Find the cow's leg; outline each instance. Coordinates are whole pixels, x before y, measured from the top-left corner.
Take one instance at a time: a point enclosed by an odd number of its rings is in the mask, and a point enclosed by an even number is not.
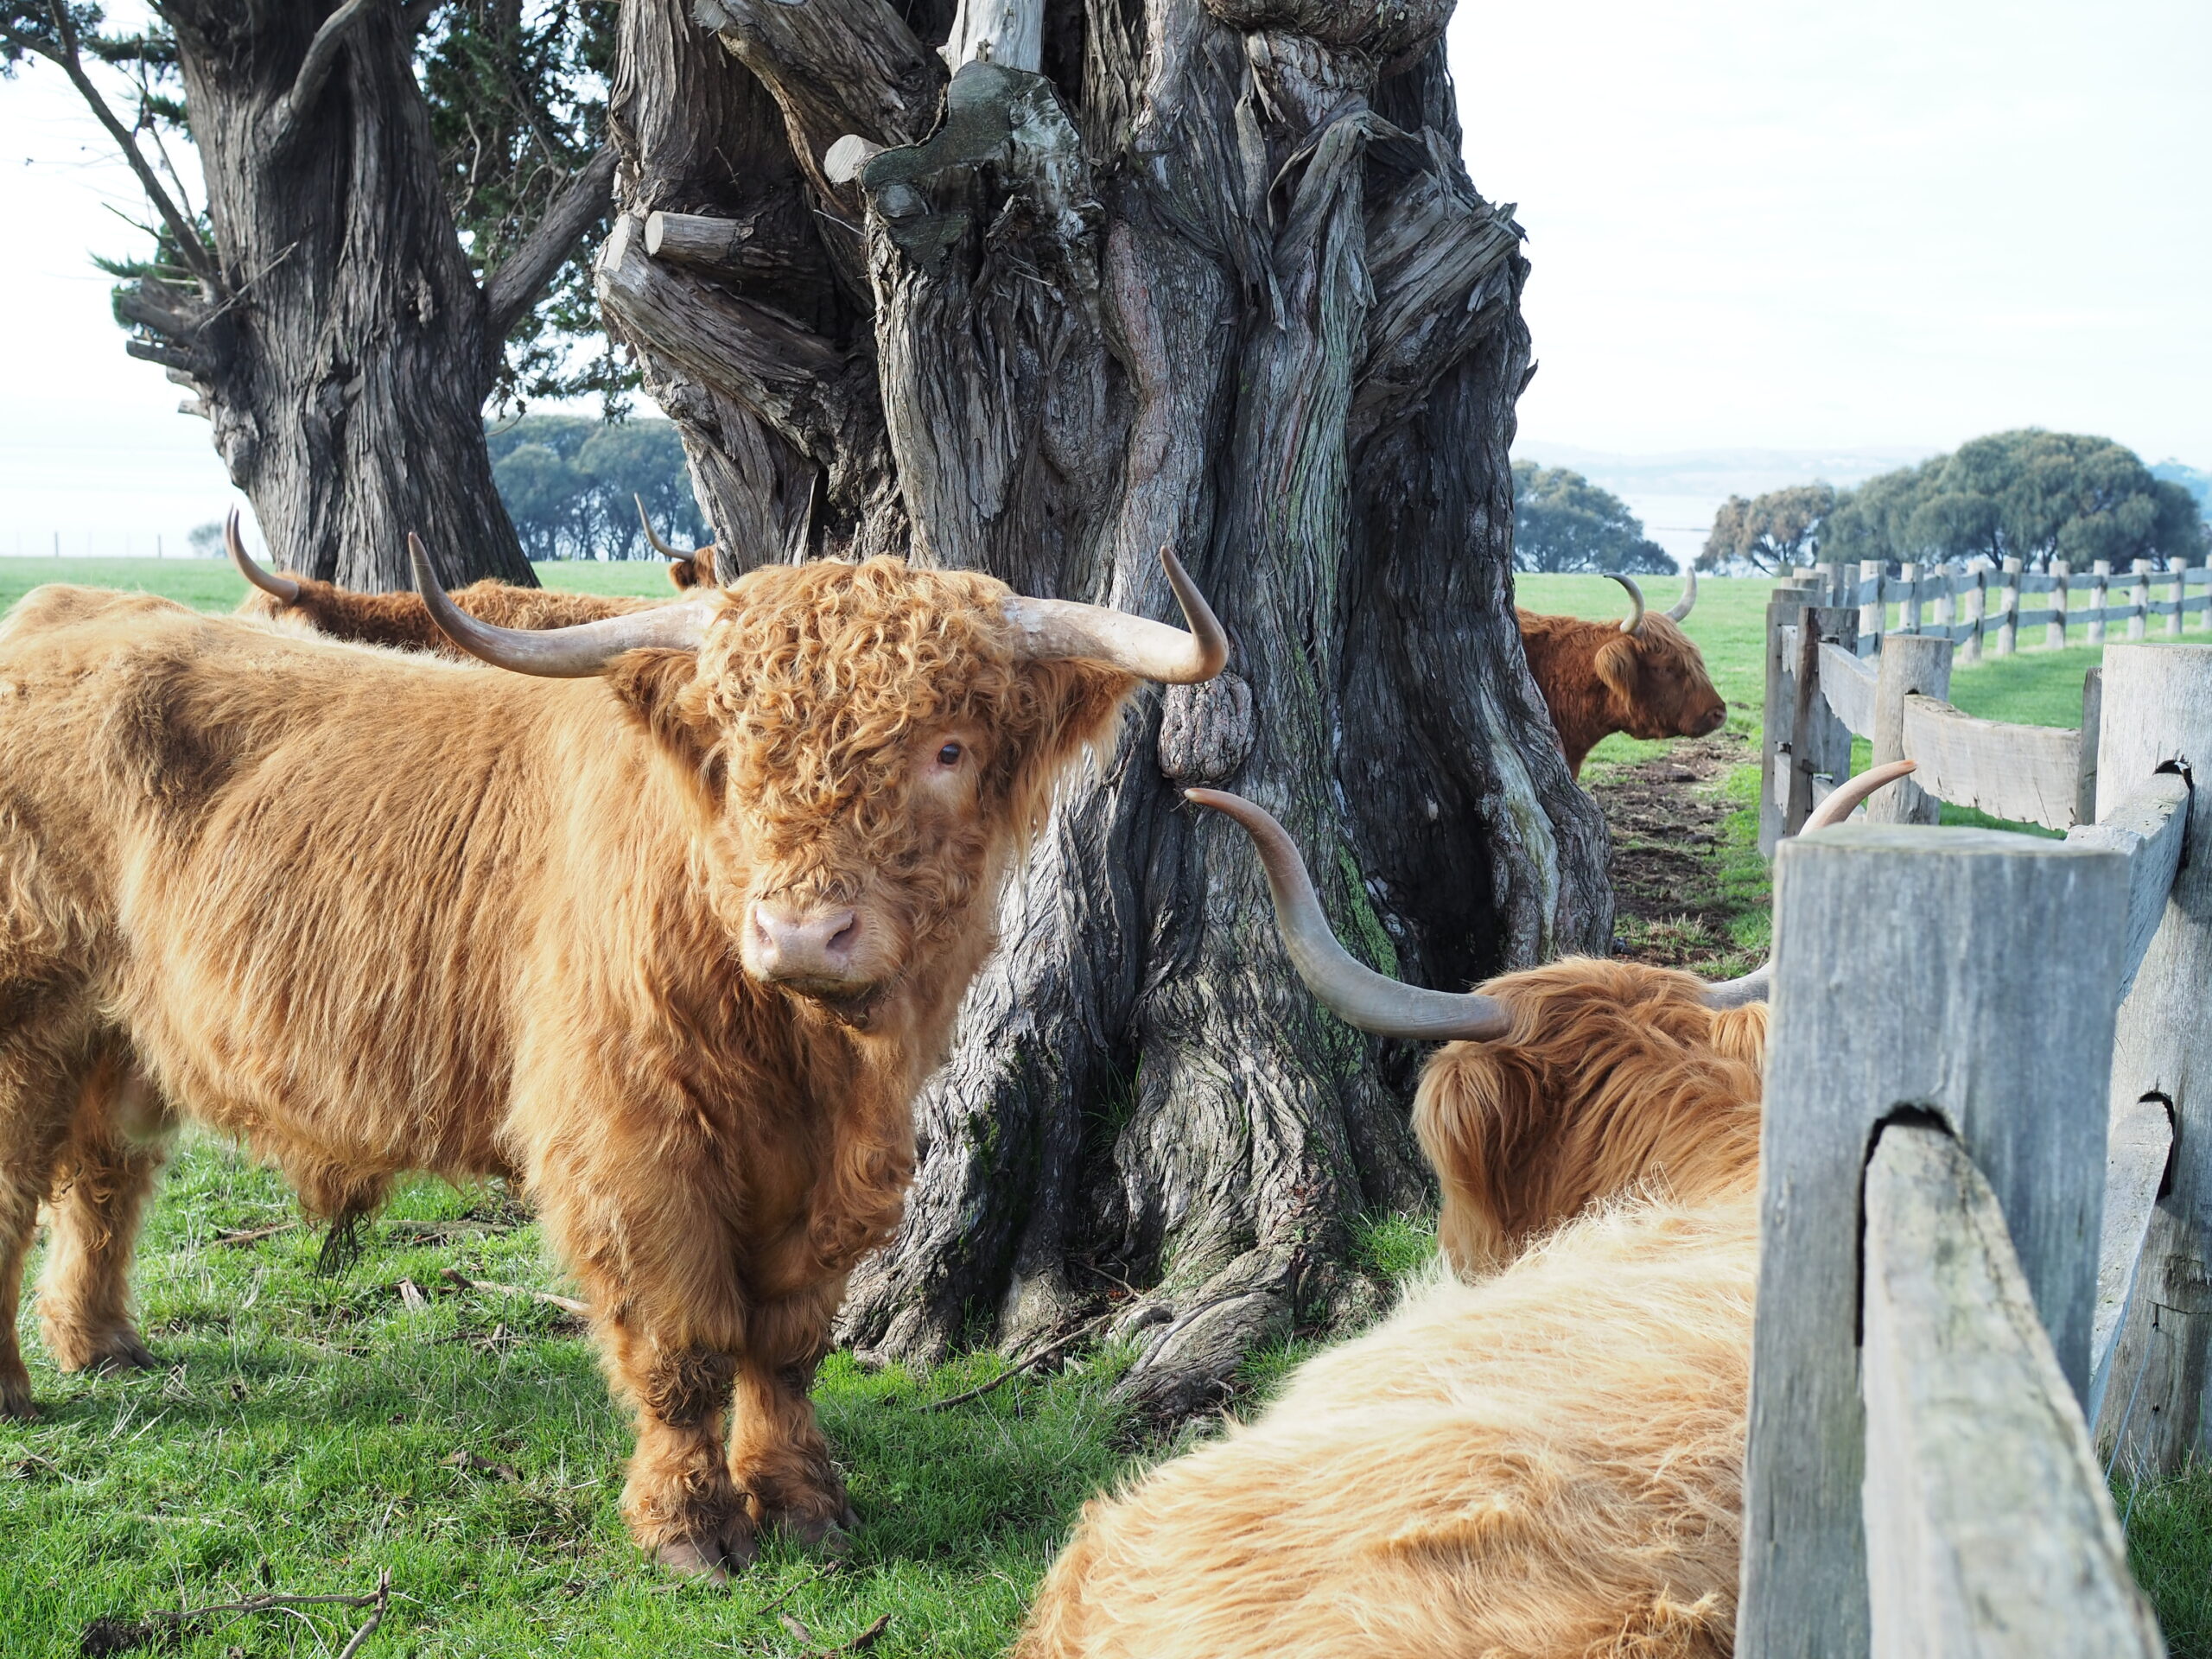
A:
[[[636,1196],[619,1185],[626,1173],[540,1159],[533,1160],[528,1183],[543,1225],[588,1294],[596,1342],[612,1387],[634,1412],[636,1440],[622,1499],[622,1513],[639,1546],[677,1573],[719,1580],[753,1560],[755,1529],[724,1461],[724,1426],[743,1326],[731,1268],[707,1242],[718,1231],[666,1173]],[[563,1142],[559,1150],[588,1156],[591,1142]]]
[[[167,1128],[167,1114],[143,1074],[124,1059],[106,1058],[95,1065],[84,1084],[70,1141],[63,1150],[51,1221],[47,1265],[38,1288],[41,1338],[60,1370],[152,1367],[156,1363],[130,1322],[127,1304],[127,1274],[143,1211],[167,1149],[156,1137]]]
[[[33,1414],[29,1382],[16,1331],[24,1265],[35,1228],[38,1207],[49,1191],[57,1157],[68,1135],[77,1076],[83,1071],[83,1050],[67,1040],[60,1019],[39,1005],[46,1000],[36,988],[17,990],[0,982],[0,1417],[28,1417]]]
[[[757,1525],[781,1527],[804,1541],[840,1549],[856,1522],[807,1393],[827,1348],[831,1322],[843,1287],[840,1281],[758,1308],[748,1317],[746,1349],[739,1362],[729,1452],[731,1477],[747,1495],[749,1512]]]

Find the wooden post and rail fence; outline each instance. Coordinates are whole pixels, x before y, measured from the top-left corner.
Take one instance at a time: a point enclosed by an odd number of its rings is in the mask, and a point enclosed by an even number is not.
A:
[[[1969,721],[1942,701],[1955,640],[1890,638],[1877,673],[1827,636],[1841,610],[1797,601],[1805,615],[1783,640],[1792,737],[1828,758],[1839,727],[1920,761],[1923,794],[1779,848],[1761,1183],[1761,1272],[1754,1340],[1738,1654],[1746,1659],[1889,1659],[1993,1655],[2138,1659],[2165,1649],[2133,1579],[2106,1481],[2113,1466],[2152,1479],[2212,1451],[2212,797],[2192,793],[2195,772],[2212,766],[2212,646],[2111,645],[2086,769],[2079,734],[2035,734],[2008,760],[2000,735],[2035,730]],[[2069,832],[2064,841],[1925,823],[1960,790]],[[1782,779],[1785,810],[1815,781],[1791,765]]]

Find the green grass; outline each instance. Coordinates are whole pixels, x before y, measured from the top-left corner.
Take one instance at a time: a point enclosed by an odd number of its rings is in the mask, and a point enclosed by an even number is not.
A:
[[[553,1286],[535,1230],[493,1191],[461,1193],[429,1181],[409,1185],[368,1233],[366,1252],[343,1277],[315,1277],[316,1236],[300,1229],[236,1248],[215,1243],[218,1231],[266,1226],[293,1213],[280,1179],[206,1138],[188,1141],[154,1210],[135,1282],[145,1332],[170,1370],[124,1377],[60,1376],[21,1322],[41,1419],[0,1427],[0,1653],[19,1659],[71,1655],[91,1619],[223,1601],[270,1588],[307,1593],[359,1591],[386,1567],[400,1595],[369,1656],[662,1655],[727,1647],[773,1656],[804,1650],[765,1606],[798,1616],[826,1646],[891,1615],[876,1654],[997,1654],[1082,1501],[1130,1465],[1123,1423],[1106,1395],[1126,1357],[1109,1351],[1049,1381],[1021,1379],[944,1414],[917,1408],[997,1374],[995,1356],[976,1356],[923,1375],[896,1367],[870,1375],[842,1354],[826,1363],[815,1397],[863,1519],[852,1557],[834,1573],[779,1544],[728,1593],[674,1587],[628,1544],[616,1508],[629,1438],[586,1342],[558,1312],[524,1300],[461,1291],[440,1278],[443,1267],[512,1284]],[[189,1657],[336,1651],[358,1612],[320,1618],[320,1646],[290,1618],[270,1613],[208,1630],[173,1650]],[[410,1312],[397,1286],[406,1277],[429,1294],[429,1306]]]

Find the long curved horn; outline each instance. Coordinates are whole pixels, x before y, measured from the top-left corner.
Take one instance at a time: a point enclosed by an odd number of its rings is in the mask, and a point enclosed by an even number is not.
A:
[[[1694,607],[1697,595],[1697,574],[1694,565],[1685,569],[1685,588],[1676,603],[1663,613],[1669,619],[1678,623],[1687,619]]]
[[[643,503],[641,495],[633,493],[633,500],[636,504],[642,525],[651,545],[664,557],[679,563],[690,560],[695,554],[676,549],[661,538],[652,523]]]
[[[1455,995],[1406,985],[1366,967],[1344,950],[1333,935],[1297,849],[1288,834],[1269,813],[1248,799],[1227,791],[1199,788],[1185,791],[1186,799],[1226,814],[1244,828],[1255,843],[1271,890],[1280,934],[1295,970],[1318,1000],[1350,1024],[1378,1035],[1426,1040],[1491,1040],[1503,1035],[1511,1025],[1511,1014],[1498,1000],[1478,994]]]
[[[302,588],[298,581],[272,574],[257,563],[245,551],[240,531],[241,514],[234,504],[229,512],[225,528],[226,547],[233,563],[249,583],[287,606],[297,603]]]
[[[577,678],[595,676],[625,652],[648,647],[696,650],[720,599],[669,604],[561,628],[541,630],[507,629],[483,622],[457,607],[438,582],[419,536],[410,531],[407,539],[417,588],[438,627],[461,649],[487,663],[521,673],[546,677]]]
[[[1003,601],[1003,613],[1021,636],[1025,654],[1035,660],[1090,658],[1109,662],[1135,677],[1164,683],[1196,683],[1213,678],[1227,663],[1228,640],[1220,623],[1170,547],[1163,545],[1160,554],[1170,582],[1190,626],[1189,632],[1107,607],[1013,595]]]
[[[1620,632],[1632,635],[1639,632],[1644,620],[1645,602],[1639,586],[1630,576],[1616,572],[1607,572],[1608,575],[1625,588],[1631,603],[1631,611],[1619,624]]]
[[[1873,767],[1850,779],[1833,791],[1808,818],[1801,834],[1830,827],[1845,820],[1859,804],[1884,786],[1916,769],[1915,761],[1904,760]],[[1747,975],[1708,985],[1704,997],[1708,1006],[1717,1009],[1734,1008],[1768,999],[1773,965],[1771,959]]]

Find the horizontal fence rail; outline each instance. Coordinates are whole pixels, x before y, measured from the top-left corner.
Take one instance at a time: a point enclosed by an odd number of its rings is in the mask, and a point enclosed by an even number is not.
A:
[[[2125,639],[2145,639],[2155,617],[2164,637],[2179,639],[2195,615],[2199,627],[2212,627],[2212,567],[2137,560],[2123,573],[2102,560],[2077,573],[2066,560],[2053,561],[2048,571],[2028,573],[2016,558],[1996,564],[1906,564],[1893,576],[1880,562],[1826,564],[1794,569],[1789,580],[1826,604],[1853,608],[1859,620],[1850,646],[1857,656],[1872,656],[1886,634],[1942,638],[1960,645],[1966,661],[2019,650],[2022,628],[2047,648],[2063,648],[2080,629],[2083,644],[2103,645],[2112,623],[2123,624]]]

